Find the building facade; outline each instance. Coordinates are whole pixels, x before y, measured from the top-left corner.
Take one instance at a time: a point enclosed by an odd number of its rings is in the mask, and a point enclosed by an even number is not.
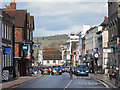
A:
[[[11,79],[13,76],[13,70],[14,72],[13,65],[13,61],[14,53],[13,55],[14,47],[14,43],[13,45],[14,41],[13,37],[14,35],[14,18],[12,17],[2,10],[0,10],[0,35],[1,33],[0,37],[1,35],[0,42],[0,54],[1,52],[0,58],[1,66],[0,64],[1,68],[1,72],[4,70],[8,70],[10,75],[12,75]]]
[[[33,38],[34,22],[34,16],[30,16],[30,12],[29,14],[26,9],[20,10],[22,9],[18,10],[20,9],[16,9],[16,4],[15,2],[11,2],[9,7],[8,5],[7,7],[7,4],[4,9],[3,9],[6,13],[15,18],[15,28],[14,37],[15,41],[14,54],[14,56],[15,70],[16,68],[15,73],[15,74],[17,77],[22,76],[29,74],[29,67],[32,66],[32,52]]]
[[[99,25],[102,26],[102,29],[97,32],[98,38],[98,55],[99,53],[98,59],[101,65],[100,64],[101,68],[101,72],[107,74],[108,74],[108,63],[109,65],[108,53],[103,51],[104,49],[108,48],[108,18],[106,17],[105,16],[104,21]]]
[[[90,62],[87,64],[92,65],[93,69],[95,64],[98,66],[102,64],[101,63],[98,59],[98,40],[96,32],[97,32],[103,28],[100,26],[94,26],[96,27],[92,27],[86,32],[85,37],[85,56],[86,54],[85,58],[86,57],[88,62]]]
[[[76,60],[76,46],[79,41],[79,35],[74,33],[70,33],[68,36],[67,41],[67,54],[66,59],[69,60],[71,61],[69,62],[75,62]]]
[[[109,53],[108,56],[110,64],[110,65],[114,67],[119,66],[120,69],[120,63],[119,65],[120,61],[120,45],[119,44],[120,42],[116,42],[120,40],[120,1],[116,2],[114,2],[110,1],[109,3],[108,1],[108,35],[109,33],[108,42],[108,47],[114,50],[112,51],[114,52]]]
[[[62,59],[62,52],[60,52],[60,50],[53,48],[44,48],[42,51],[43,59],[42,64],[45,65],[51,66],[52,65],[63,65],[64,63]]]

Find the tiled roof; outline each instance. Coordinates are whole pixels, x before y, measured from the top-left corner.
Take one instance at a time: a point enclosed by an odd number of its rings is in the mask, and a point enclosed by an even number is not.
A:
[[[15,18],[15,26],[18,27],[24,27],[26,24],[27,18],[26,20],[27,16],[27,10],[4,10],[6,13]]]

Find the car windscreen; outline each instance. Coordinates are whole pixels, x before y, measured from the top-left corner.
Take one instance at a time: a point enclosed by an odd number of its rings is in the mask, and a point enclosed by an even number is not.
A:
[[[59,68],[57,67],[62,68],[59,66],[53,66],[53,68]]]
[[[77,66],[77,68],[82,69],[88,69],[87,66],[82,65],[78,65],[80,66]]]

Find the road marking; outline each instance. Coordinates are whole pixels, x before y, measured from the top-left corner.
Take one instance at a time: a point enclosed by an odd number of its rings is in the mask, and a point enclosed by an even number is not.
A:
[[[72,81],[72,79],[64,89],[65,90],[65,88],[69,88],[68,87],[71,83]]]
[[[99,82],[103,84],[106,88],[110,88],[108,85],[103,82],[99,80],[96,80]]]

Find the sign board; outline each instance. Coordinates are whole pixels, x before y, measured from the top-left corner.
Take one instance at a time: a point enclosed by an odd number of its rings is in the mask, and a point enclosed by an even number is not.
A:
[[[96,57],[94,58],[98,58],[98,54],[93,55]]]
[[[8,79],[9,75],[9,71],[7,70],[3,70],[2,76],[2,80],[4,80],[8,81],[9,77]]]
[[[10,55],[10,51],[11,52],[9,47],[5,47],[4,50],[5,52],[3,53]]]
[[[104,48],[103,51],[103,53],[113,53],[113,48]]]
[[[34,45],[34,48],[39,49],[40,49],[40,45]]]
[[[22,48],[24,50],[28,50],[28,46],[27,45],[23,45]]]

